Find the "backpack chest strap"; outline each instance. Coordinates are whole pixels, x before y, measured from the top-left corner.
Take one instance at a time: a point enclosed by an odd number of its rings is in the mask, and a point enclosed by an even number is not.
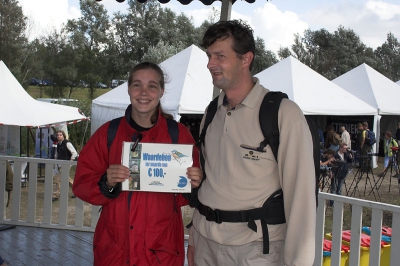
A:
[[[201,215],[205,216],[207,221],[212,221],[221,224],[222,222],[239,223],[243,223],[247,222],[248,227],[255,232],[257,232],[256,220],[260,219],[263,233],[263,254],[269,254],[269,237],[267,224],[282,224],[286,222],[284,213],[283,194],[281,189],[271,195],[264,203],[262,207],[247,210],[233,211],[225,211],[216,209],[214,210],[208,206],[203,205],[199,200],[197,208]]]

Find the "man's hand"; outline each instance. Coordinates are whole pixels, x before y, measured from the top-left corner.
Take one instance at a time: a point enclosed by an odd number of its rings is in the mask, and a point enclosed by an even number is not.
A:
[[[187,254],[188,266],[195,266],[194,259],[194,251],[195,247],[191,245],[189,245],[187,250]]]
[[[200,184],[202,180],[203,176],[203,172],[201,168],[195,167],[188,167],[186,173],[188,177],[191,181],[190,182],[192,186],[192,188],[197,188]]]

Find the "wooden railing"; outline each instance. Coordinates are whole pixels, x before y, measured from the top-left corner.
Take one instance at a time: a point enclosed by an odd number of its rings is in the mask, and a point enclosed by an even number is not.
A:
[[[72,194],[68,179],[70,174],[70,168],[76,165],[76,162],[31,158],[0,156],[0,191],[5,192],[6,160],[13,161],[14,174],[10,205],[6,208],[7,200],[7,195],[0,197],[0,224],[18,225],[84,231],[94,231],[99,215],[99,206],[93,206],[77,198],[71,199]],[[400,258],[400,232],[400,207],[386,204],[324,193],[319,193],[319,205],[317,209],[316,246],[316,255],[314,265],[323,265],[323,240],[326,233],[325,222],[329,218],[332,222],[332,242],[331,265],[340,265],[341,255],[341,237],[343,229],[343,214],[351,208],[351,228],[346,228],[351,230],[352,236],[350,244],[349,265],[359,265],[361,255],[360,248],[362,224],[371,226],[371,243],[369,253],[369,265],[380,265],[381,253],[381,235],[383,212],[389,212],[392,216],[392,232],[391,245],[390,266],[399,265]],[[61,186],[60,197],[56,202],[52,202],[54,167],[55,163],[61,166]],[[333,216],[326,217],[328,200],[334,200]],[[363,213],[365,209],[371,210],[371,220],[363,220]],[[301,231],[301,220],[298,225]],[[26,170],[22,169],[27,165]]]

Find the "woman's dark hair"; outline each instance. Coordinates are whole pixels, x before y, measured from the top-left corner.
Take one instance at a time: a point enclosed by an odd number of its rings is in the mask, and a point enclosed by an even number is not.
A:
[[[159,83],[162,89],[165,91],[165,77],[164,73],[160,67],[156,64],[151,62],[144,62],[137,64],[132,70],[128,78],[128,87],[132,84],[133,80],[133,77],[134,73],[140,70],[149,70],[149,69],[153,70],[157,72],[159,76]],[[166,118],[167,119],[173,119],[173,116],[164,112],[161,107],[160,102],[159,102],[153,114],[150,119],[152,124],[155,124],[157,120],[158,116],[158,111],[160,110],[162,116]]]
[[[232,38],[233,42],[233,46],[232,48],[236,53],[239,58],[248,52],[252,52],[255,57],[255,42],[253,34],[253,31],[250,26],[241,20],[232,20],[230,21],[220,21],[210,26],[205,33],[200,44],[200,46],[206,49],[210,46],[216,41],[220,39],[224,40],[228,38]],[[249,69],[251,70],[254,62],[254,56],[253,60],[250,65]]]
[[[327,133],[329,131],[334,131],[334,127],[331,125],[327,125],[325,129],[326,129]]]

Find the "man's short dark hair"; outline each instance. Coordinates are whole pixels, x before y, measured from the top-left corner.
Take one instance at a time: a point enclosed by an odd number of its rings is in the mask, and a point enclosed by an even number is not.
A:
[[[332,149],[328,149],[324,151],[323,154],[332,155],[336,154],[334,153],[336,152]]]
[[[233,46],[232,48],[236,53],[240,57],[248,52],[252,52],[255,57],[255,42],[252,28],[242,20],[232,20],[230,21],[220,21],[210,26],[205,33],[200,44],[200,46],[206,49],[210,46],[216,41],[220,39],[225,40],[223,39],[232,38],[233,42]],[[251,70],[253,65],[254,57],[249,68]]]

